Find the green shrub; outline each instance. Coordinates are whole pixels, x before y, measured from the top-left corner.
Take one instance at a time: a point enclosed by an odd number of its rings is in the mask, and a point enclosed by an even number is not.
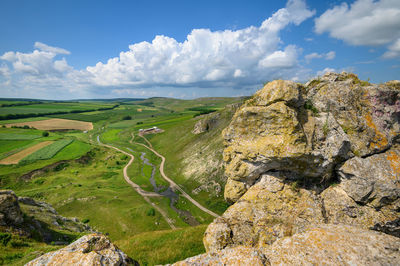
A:
[[[27,243],[21,240],[11,240],[10,243],[11,247],[15,248],[24,247],[28,247],[29,245],[29,243]]]
[[[86,224],[89,223],[90,219],[86,218],[81,221]]]
[[[36,179],[34,182],[34,184],[41,185],[45,182],[44,181],[43,179]]]
[[[126,116],[125,116],[121,119],[126,120],[131,120],[132,118],[132,117],[128,115]]]
[[[45,131],[42,133],[43,138],[44,137],[48,137],[49,136],[49,132]]]
[[[9,233],[0,233],[0,243],[4,245],[2,246],[6,246],[11,239],[12,237],[13,236]]]
[[[313,111],[311,112],[315,115],[318,115],[319,111],[318,110],[313,104],[311,100],[306,100],[304,104],[304,108],[308,110]]]
[[[155,210],[156,209],[152,208],[148,210],[146,214],[148,216],[155,216]]]

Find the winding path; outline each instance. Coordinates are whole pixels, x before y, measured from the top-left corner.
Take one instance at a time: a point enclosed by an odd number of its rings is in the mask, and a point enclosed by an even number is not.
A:
[[[176,229],[175,225],[172,223],[171,219],[167,216],[166,212],[159,207],[148,199],[148,197],[159,197],[163,196],[159,194],[154,192],[148,192],[143,190],[140,186],[135,183],[131,181],[127,172],[128,168],[132,163],[134,161],[134,157],[133,155],[122,150],[111,145],[104,144],[100,141],[100,137],[98,134],[97,139],[98,143],[103,146],[116,150],[130,157],[130,160],[126,166],[124,167],[123,172],[125,181],[141,195],[145,200],[147,202],[151,205],[158,211],[159,211],[165,220],[172,229]]]
[[[181,192],[181,194],[196,206],[203,211],[215,217],[219,217],[219,215],[206,208],[199,203],[195,200],[189,195],[178,185],[165,174],[164,169],[164,165],[166,160],[164,156],[163,156],[153,149],[151,144],[143,135],[139,134],[139,136],[143,138],[149,145],[150,146],[148,146],[144,144],[135,142],[135,144],[138,144],[146,148],[151,151],[162,160],[161,164],[160,165],[160,172],[162,176],[166,181],[170,183],[171,188],[175,189]],[[132,138],[130,142],[132,143],[133,138],[133,134],[132,133]]]

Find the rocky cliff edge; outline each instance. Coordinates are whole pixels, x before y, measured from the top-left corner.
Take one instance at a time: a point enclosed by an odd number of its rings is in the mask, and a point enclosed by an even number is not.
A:
[[[225,189],[225,199],[233,204],[224,214],[208,226],[203,241],[208,253],[179,263],[188,265],[206,262],[211,264],[227,259],[229,254],[237,254],[242,261],[265,264],[353,264],[399,264],[400,206],[400,81],[391,81],[380,85],[359,80],[356,75],[349,73],[328,73],[322,77],[312,80],[304,85],[289,81],[278,80],[268,83],[241,107],[235,114],[230,124],[223,132],[225,142],[224,159],[226,167],[225,173],[228,179]]]

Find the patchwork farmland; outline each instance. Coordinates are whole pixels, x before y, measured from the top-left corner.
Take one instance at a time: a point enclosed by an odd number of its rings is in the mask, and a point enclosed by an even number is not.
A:
[[[10,119],[0,119],[0,188],[14,190],[17,195],[29,197],[49,203],[63,216],[77,217],[99,231],[106,233],[132,255],[139,258],[144,265],[149,265],[172,262],[182,258],[204,252],[201,237],[205,229],[205,224],[211,222],[214,217],[205,212],[178,192],[167,197],[156,193],[170,193],[170,184],[164,177],[168,177],[179,185],[184,193],[200,206],[220,215],[227,207],[220,192],[215,194],[194,190],[202,187],[202,180],[210,174],[201,171],[187,178],[181,156],[185,154],[194,159],[194,152],[198,146],[211,145],[210,153],[204,151],[204,156],[210,156],[215,145],[223,145],[207,141],[201,134],[197,136],[190,133],[200,114],[223,110],[227,104],[241,102],[241,98],[217,98],[190,100],[181,100],[161,98],[145,99],[120,99],[113,101],[83,103],[69,102],[18,105],[23,102],[7,100],[0,109],[0,115],[9,112],[13,108],[22,108],[15,113],[8,113]],[[8,264],[23,264],[27,262],[31,250],[43,244],[39,241],[31,243],[29,247],[0,249],[5,254],[24,254],[10,260]],[[136,250],[131,250],[128,246],[132,239],[136,239],[142,247],[151,247],[145,243],[162,241],[171,247],[170,251],[159,250],[154,257],[154,250],[146,248],[135,254]],[[53,109],[54,113],[44,113],[32,116],[23,113],[21,109],[36,108],[40,110],[39,106]],[[126,179],[138,184],[144,193],[158,196],[145,199],[131,188]],[[138,135],[139,129],[147,129],[157,127],[161,130],[142,137]],[[188,236],[184,241],[189,248],[181,248],[182,240],[178,243],[169,237],[177,237],[182,234]],[[112,106],[112,109],[87,111],[95,105],[101,107]],[[73,108],[85,106],[89,106],[82,112]],[[70,103],[72,111],[56,113],[60,110],[68,109]],[[160,157],[150,149],[156,150],[165,157]],[[133,162],[128,166],[130,158],[129,154],[133,156]],[[172,226],[181,229],[169,230]],[[115,151],[111,146],[120,148]],[[219,136],[220,132],[211,133]],[[124,168],[127,175],[124,179]]]
[[[45,142],[41,142],[31,147],[25,149],[2,160],[1,159],[0,164],[6,164],[4,165],[13,164],[17,164],[24,158],[39,150],[48,145],[52,143],[52,141],[43,141]]]

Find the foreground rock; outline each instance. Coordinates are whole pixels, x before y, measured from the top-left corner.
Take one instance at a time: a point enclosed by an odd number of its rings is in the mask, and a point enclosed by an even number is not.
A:
[[[271,265],[400,265],[400,242],[398,238],[372,231],[349,226],[339,225],[324,225],[291,237],[281,239],[277,241],[263,252],[268,259]]]
[[[40,265],[119,265],[139,265],[138,263],[130,258],[113,244],[111,242],[108,238],[100,234],[90,234],[82,237],[68,246],[57,251],[45,254],[26,264],[27,266]]]
[[[263,175],[260,182],[252,187],[233,205],[219,218],[215,219],[213,223],[210,224],[205,233],[203,242],[207,251],[216,251],[228,247],[243,245],[257,247],[261,247],[271,244],[279,238],[303,231],[313,224],[317,224],[324,221],[322,202],[315,192],[300,188],[293,188],[291,184],[282,182],[278,177],[270,175]]]
[[[60,215],[55,210],[50,204],[32,199],[28,197],[17,197],[13,191],[9,190],[0,190],[0,231],[4,231],[16,233],[23,236],[32,237],[39,241],[43,241],[48,243],[53,242],[60,244],[66,244],[71,241],[69,233],[93,232],[93,230],[87,225],[74,218],[67,218]]]
[[[230,124],[224,131],[225,144],[224,159],[226,163],[225,173],[228,178],[225,189],[225,199],[233,203],[222,216],[214,220],[206,230],[203,241],[208,254],[200,258],[215,261],[239,247],[260,251],[273,264],[355,264],[386,264],[398,265],[398,247],[400,232],[400,81],[394,81],[376,85],[361,81],[353,74],[345,73],[339,74],[329,73],[319,79],[315,79],[304,86],[290,81],[274,81],[269,83],[242,106],[235,114]],[[329,256],[322,259],[323,254]]]
[[[264,255],[259,251],[253,248],[238,246],[240,247],[230,248],[224,249],[223,251],[213,252],[196,256],[173,264],[173,265],[177,266],[196,265],[247,265],[262,266],[267,264],[267,261]]]
[[[331,225],[321,225],[292,236],[279,239],[270,246],[262,248],[255,248],[239,246],[196,256],[174,264],[175,265],[400,265],[400,242],[398,238],[374,231],[357,228],[352,226],[338,225],[329,224]]]
[[[13,191],[9,190],[0,190],[0,226],[15,225],[20,225],[23,221],[23,215],[21,211],[20,207],[18,203],[18,198]]]

